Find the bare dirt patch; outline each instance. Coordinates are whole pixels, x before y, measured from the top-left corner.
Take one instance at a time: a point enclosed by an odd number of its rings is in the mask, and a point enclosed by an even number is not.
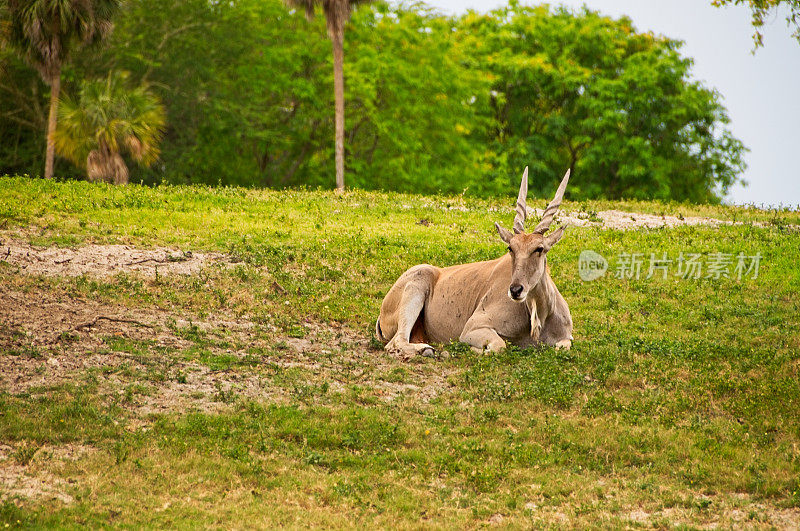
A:
[[[800,508],[780,508],[754,500],[747,494],[723,494],[714,496],[700,495],[696,497],[715,509],[715,510],[679,506],[654,508],[648,511],[642,508],[635,508],[625,515],[623,510],[623,519],[641,525],[652,527],[661,527],[668,523],[671,527],[684,526],[705,529],[734,528],[767,529],[778,529],[795,530],[800,528]]]
[[[685,226],[708,226],[715,227],[731,225],[751,225],[757,227],[768,227],[769,223],[757,221],[749,221],[745,222],[724,220],[710,217],[673,215],[661,215],[622,211],[614,209],[594,212],[560,210],[556,217],[556,222],[578,227],[594,227],[615,230],[633,230],[643,228],[673,228]],[[457,205],[444,207],[426,203],[425,207],[441,210],[452,210],[468,212],[469,208]],[[544,209],[527,207],[529,219],[539,218],[543,215]],[[506,207],[490,207],[487,212],[500,212],[513,214],[513,210]],[[427,218],[423,218],[416,221],[418,225],[429,226],[433,223]],[[782,227],[792,230],[800,230],[800,225],[786,224]],[[399,207],[407,210],[415,207],[415,205],[406,204]]]
[[[204,253],[161,247],[153,249],[139,249],[124,245],[106,245],[90,244],[75,248],[61,247],[37,247],[23,241],[7,237],[0,239],[0,260],[17,267],[21,273],[34,275],[57,276],[80,276],[109,277],[121,273],[134,273],[147,276],[179,274],[184,275],[192,275],[211,265],[225,263],[224,255],[217,253]]]
[[[0,303],[5,309],[0,321],[0,390],[15,394],[72,383],[85,382],[88,374],[94,374],[107,394],[113,397],[125,395],[128,385],[146,380],[138,392],[127,396],[126,403],[134,411],[144,414],[153,412],[218,409],[214,394],[222,395],[235,385],[240,394],[254,398],[266,395],[254,379],[228,371],[213,371],[199,362],[183,360],[182,351],[195,345],[176,332],[191,326],[201,331],[213,328],[230,327],[235,323],[190,322],[158,308],[134,309],[74,297],[67,294],[38,290],[23,293],[1,290]],[[141,353],[131,353],[113,347],[116,339],[136,345],[144,345]],[[177,374],[181,382],[172,380]],[[152,349],[163,353],[153,355]]]
[[[228,316],[195,318],[154,307],[132,308],[90,300],[57,290],[31,289],[26,292],[0,288],[0,391],[16,394],[47,389],[66,384],[98,383],[99,393],[141,418],[151,413],[183,412],[191,410],[218,411],[227,408],[241,398],[259,401],[282,402],[313,394],[313,386],[325,384],[328,392],[344,392],[349,384],[368,385],[379,399],[391,401],[404,396],[428,402],[448,387],[448,374],[401,362],[371,348],[367,337],[342,325],[317,323],[310,320],[302,323],[302,337],[290,337],[275,327]],[[385,381],[384,376],[396,367],[403,367],[410,376],[402,381]]]
[[[741,222],[735,222],[706,217],[681,216],[661,215],[627,212],[616,210],[606,210],[591,214],[583,212],[571,212],[563,211],[558,213],[557,220],[572,226],[585,227],[598,227],[616,230],[632,230],[642,228],[672,228],[684,226],[707,226],[716,227],[728,225],[741,225]],[[542,217],[544,209],[529,209],[530,215]],[[752,222],[754,226],[763,227],[767,225],[759,222]]]
[[[72,504],[74,499],[68,492],[70,487],[69,482],[54,475],[54,468],[58,468],[64,461],[77,461],[95,452],[94,447],[72,444],[66,444],[58,446],[45,445],[31,447],[24,443],[17,443],[14,446],[0,443],[0,501],[8,501],[17,502],[21,500],[43,502],[55,500],[65,504]],[[30,454],[26,459],[19,459],[25,453]]]

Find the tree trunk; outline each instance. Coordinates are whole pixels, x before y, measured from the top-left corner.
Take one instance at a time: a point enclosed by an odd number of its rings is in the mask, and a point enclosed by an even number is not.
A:
[[[110,184],[121,185],[127,184],[129,179],[128,169],[119,153],[114,152],[102,145],[99,149],[92,150],[87,157],[87,179],[91,182],[105,182]]]
[[[112,155],[111,164],[113,171],[113,184],[118,185],[126,185],[129,181],[129,174],[128,169],[123,159],[119,153],[114,152]]]
[[[343,61],[343,54],[344,28],[331,34],[333,47],[334,63],[335,119],[335,153],[336,175],[336,187],[339,192],[344,191],[344,88]]]
[[[60,90],[61,76],[60,67],[50,81],[51,90],[48,123],[48,127],[46,141],[46,152],[44,177],[52,180],[54,171],[55,139],[55,134],[57,123],[57,113],[59,94]]]

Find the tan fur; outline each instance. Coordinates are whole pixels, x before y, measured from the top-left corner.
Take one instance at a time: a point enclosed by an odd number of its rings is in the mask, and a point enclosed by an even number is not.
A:
[[[522,233],[525,217],[523,189],[527,191],[527,167],[521,187],[522,207],[515,221],[515,234],[497,226],[500,236],[509,246],[509,253],[494,260],[440,268],[425,264],[412,267],[397,280],[384,299],[376,326],[376,337],[386,343],[386,350],[407,359],[415,355],[431,355],[435,350],[428,343],[444,343],[454,340],[465,342],[477,351],[500,351],[509,343],[523,347],[541,342],[560,348],[571,348],[572,322],[568,306],[550,277],[546,262],[546,254],[563,235],[563,226],[545,237],[549,224],[536,226],[539,233]],[[569,174],[563,180],[555,199],[548,207],[554,213],[560,204]],[[511,288],[518,290],[517,301],[512,297]]]

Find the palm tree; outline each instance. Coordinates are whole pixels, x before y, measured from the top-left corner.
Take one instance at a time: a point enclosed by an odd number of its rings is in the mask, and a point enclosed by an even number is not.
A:
[[[73,48],[100,41],[111,32],[112,26],[111,19],[119,7],[121,0],[6,0],[8,13],[10,17],[10,42],[19,49],[28,62],[40,73],[45,83],[51,87],[45,159],[45,178],[53,178],[54,148],[54,135],[56,130],[58,101],[61,85],[61,71]]]
[[[144,86],[129,88],[127,84],[128,73],[116,72],[110,74],[106,80],[85,81],[82,85],[77,99],[65,98],[59,110],[59,125],[55,134],[55,146],[59,154],[69,159],[78,167],[86,167],[88,181],[103,181],[115,184],[126,184],[128,180],[128,169],[120,153],[125,149],[139,165],[148,167],[158,159],[159,146],[165,121],[165,111],[158,99]]]
[[[292,7],[304,9],[308,19],[313,18],[315,5],[321,5],[325,16],[328,34],[333,46],[334,66],[335,123],[335,144],[336,186],[338,191],[344,191],[344,88],[343,59],[344,27],[350,17],[352,7],[358,4],[366,3],[371,0],[285,0],[286,4]]]

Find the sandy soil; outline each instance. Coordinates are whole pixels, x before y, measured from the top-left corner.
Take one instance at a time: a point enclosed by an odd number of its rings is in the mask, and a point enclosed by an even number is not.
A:
[[[379,376],[394,367],[414,367],[369,348],[369,340],[363,334],[340,325],[334,327],[309,321],[303,323],[305,338],[287,337],[274,328],[255,331],[256,325],[248,320],[222,316],[194,320],[159,308],[132,309],[37,289],[24,293],[0,287],[0,352],[7,354],[0,357],[0,390],[13,394],[84,380],[89,371],[98,376],[107,393],[123,394],[126,386],[141,380],[141,375],[123,376],[126,372],[112,370],[124,366],[141,371],[157,371],[167,377],[162,381],[147,381],[148,392],[135,397],[128,407],[140,415],[156,412],[196,410],[212,411],[229,407],[218,397],[230,392],[249,399],[276,401],[286,400],[285,391],[272,385],[273,368],[299,368],[312,372],[319,381],[328,381],[332,392],[343,390],[346,383],[369,384],[386,401],[408,394],[425,401],[435,398],[446,385],[447,374],[428,375],[418,384],[385,382]],[[195,345],[175,332],[192,325],[197,327],[212,340],[211,352],[243,358],[249,354],[244,350],[213,347],[214,339],[269,350],[274,354],[251,360],[254,367],[215,371],[198,362],[182,359],[181,351]],[[152,350],[145,355],[135,355],[110,349],[108,337],[145,341],[172,354],[154,355]]]
[[[556,219],[558,223],[581,227],[591,226],[617,230],[629,230],[641,228],[671,228],[683,226],[696,226],[700,225],[716,227],[724,225],[743,224],[706,217],[679,217],[667,215],[662,216],[650,214],[625,212],[616,210],[597,211],[595,218],[584,212],[559,212]],[[529,216],[537,218],[543,216],[544,209],[529,209]],[[764,226],[765,224],[758,222],[753,222],[754,226]]]
[[[68,492],[69,482],[55,476],[49,471],[68,461],[75,461],[95,452],[93,447],[74,444],[31,446],[25,443],[16,443],[14,446],[0,443],[0,501],[23,499],[42,502],[55,501],[70,505],[75,500]]]
[[[623,211],[612,209],[592,213],[580,211],[559,210],[555,219],[555,224],[566,224],[579,227],[594,227],[613,230],[632,230],[642,228],[669,228],[700,225],[716,227],[727,225],[752,225],[758,227],[767,227],[769,223],[755,221],[737,222],[708,217],[660,215]],[[444,207],[426,203],[425,207],[440,210],[452,210],[466,212],[470,211],[468,207],[457,205]],[[490,207],[487,212],[492,213],[498,212],[508,216],[514,216],[512,207]],[[544,209],[527,207],[529,221],[539,218],[543,215]],[[406,209],[417,208],[421,205],[401,204],[399,208]],[[793,230],[800,230],[800,225],[787,224],[783,227]],[[426,226],[431,223],[428,219],[424,218],[417,222]]]
[[[0,238],[0,260],[19,268],[20,272],[28,274],[52,276],[72,276],[89,275],[99,277],[113,276],[121,272],[142,274],[147,276],[176,274],[191,275],[210,265],[224,263],[224,256],[216,253],[203,253],[166,248],[138,249],[123,245],[103,245],[91,244],[76,248],[62,247],[52,247],[44,248],[32,246],[24,241],[6,236]]]

